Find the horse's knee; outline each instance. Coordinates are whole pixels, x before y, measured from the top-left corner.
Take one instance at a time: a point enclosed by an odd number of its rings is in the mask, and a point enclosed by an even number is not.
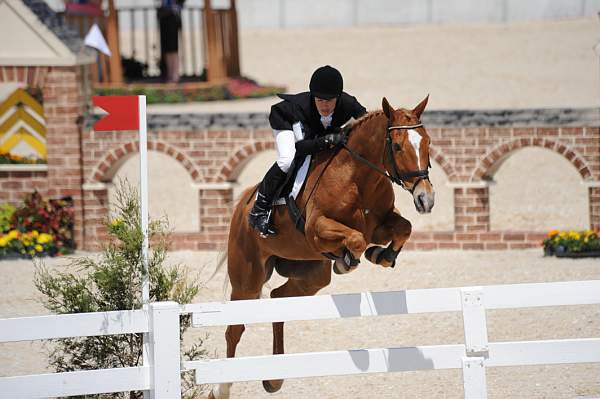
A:
[[[353,231],[345,240],[345,246],[354,254],[362,254],[366,248],[367,244],[363,234],[357,231]]]
[[[396,238],[397,237],[401,239],[408,239],[410,236],[412,231],[412,227],[411,223],[407,219],[401,218],[396,228],[395,231]]]

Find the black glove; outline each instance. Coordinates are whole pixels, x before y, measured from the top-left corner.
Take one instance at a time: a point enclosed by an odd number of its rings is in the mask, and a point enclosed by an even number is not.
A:
[[[330,148],[338,146],[346,143],[346,136],[343,134],[337,134],[331,133],[333,134],[328,134],[324,136],[321,138],[323,145],[324,148]]]

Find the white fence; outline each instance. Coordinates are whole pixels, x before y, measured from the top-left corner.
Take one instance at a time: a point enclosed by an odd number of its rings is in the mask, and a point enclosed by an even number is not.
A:
[[[371,349],[252,357],[183,362],[183,369],[196,371],[196,383],[215,383],[270,379],[394,372],[437,369],[462,369],[466,398],[486,398],[485,367],[600,362],[600,338],[488,343],[485,310],[548,306],[600,304],[600,280],[589,281],[433,289],[289,298],[179,305],[172,303],[154,303],[147,310],[9,319],[0,320],[0,342],[81,336],[133,333],[150,333],[149,353],[143,367],[0,378],[0,392],[10,392],[12,397],[31,398],[139,390],[147,391],[150,397],[161,399],[180,398],[179,317],[180,313],[192,313],[194,327],[281,321],[326,319],[455,311],[463,314],[466,344]]]

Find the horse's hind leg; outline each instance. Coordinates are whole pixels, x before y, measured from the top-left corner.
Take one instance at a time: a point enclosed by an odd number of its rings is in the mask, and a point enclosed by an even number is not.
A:
[[[229,274],[232,287],[231,301],[237,300],[258,299],[265,280],[264,269],[255,267],[253,264],[245,260],[236,264],[232,263],[234,258],[230,254],[229,261]],[[235,357],[236,349],[241,337],[245,330],[243,323],[238,325],[229,325],[226,330],[225,335],[227,347],[227,357],[231,358]],[[213,389],[209,395],[209,399],[228,399],[230,396],[231,383],[222,383]]]
[[[288,277],[288,281],[281,286],[271,291],[271,298],[277,298],[303,296],[311,296],[315,294],[322,288],[328,285],[331,280],[331,261],[291,261],[280,259],[276,267],[277,272],[285,277]],[[277,322],[273,324],[273,354],[284,354],[284,322]],[[278,391],[283,384],[283,380],[265,380],[262,385],[266,391],[272,393]]]

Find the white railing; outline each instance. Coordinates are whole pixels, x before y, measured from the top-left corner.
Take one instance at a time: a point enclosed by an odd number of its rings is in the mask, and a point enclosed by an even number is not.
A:
[[[142,390],[151,398],[164,399],[180,398],[180,363],[179,314],[192,313],[193,327],[301,320],[309,320],[457,311],[463,312],[465,344],[387,348],[262,356],[183,362],[183,369],[196,371],[196,383],[221,383],[254,380],[411,371],[435,369],[462,369],[465,398],[486,398],[485,367],[600,362],[600,338],[488,343],[485,310],[545,306],[600,304],[600,280],[589,281],[415,290],[257,300],[180,305],[173,302],[153,303],[144,310],[0,319],[0,343],[18,341],[85,336],[140,333],[148,334],[148,345],[143,366],[135,367],[9,377],[0,377],[0,391],[16,398],[38,398]]]
[[[184,305],[183,311],[193,313],[193,327],[303,320],[309,320],[454,311],[462,311],[466,344],[373,349],[263,356],[184,362],[183,369],[196,370],[196,383],[220,383],[257,380],[441,369],[462,369],[465,398],[486,398],[485,367],[600,362],[600,338],[488,343],[485,309],[499,309],[567,305],[600,304],[600,281],[569,282],[413,290],[403,291],[270,299]]]
[[[129,391],[135,390],[148,391],[150,398],[163,399],[180,398],[180,355],[179,324],[180,306],[174,302],[151,303],[146,310],[122,311],[0,319],[0,343],[46,339],[87,336],[101,336],[118,334],[149,333],[149,345],[143,366],[20,376],[0,378],[0,392],[12,398],[41,398]]]

